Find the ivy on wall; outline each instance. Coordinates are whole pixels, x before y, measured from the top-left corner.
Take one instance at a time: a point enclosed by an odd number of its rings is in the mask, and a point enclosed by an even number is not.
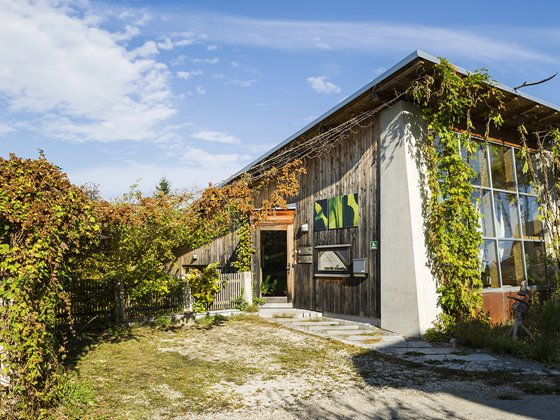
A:
[[[544,224],[547,237],[548,267],[548,274],[552,280],[556,296],[560,295],[560,206],[558,205],[560,196],[560,129],[556,128],[541,132],[529,132],[524,125],[519,125],[518,131],[521,138],[522,147],[520,155],[523,162],[523,172],[528,173],[539,204],[539,218]],[[534,148],[529,148],[529,142]]]
[[[476,174],[473,168],[462,159],[459,142],[468,154],[475,154],[476,146],[470,135],[475,129],[471,113],[476,108],[484,108],[484,137],[488,137],[491,125],[498,126],[503,122],[500,115],[501,95],[485,70],[462,75],[446,60],[442,59],[433,73],[420,78],[409,88],[409,94],[422,109],[422,114],[427,124],[426,134],[419,144],[419,158],[423,173],[423,199],[424,229],[430,268],[438,286],[439,302],[442,312],[440,319],[443,328],[448,328],[457,322],[484,318],[482,307],[482,289],[480,253],[479,248],[482,242],[482,235],[476,203],[472,198],[473,188],[471,182]],[[489,106],[489,99],[498,104],[495,108]]]

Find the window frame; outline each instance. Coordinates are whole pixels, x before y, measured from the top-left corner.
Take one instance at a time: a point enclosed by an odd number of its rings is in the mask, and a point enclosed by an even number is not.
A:
[[[521,207],[521,198],[538,198],[532,188],[527,188],[530,192],[521,191],[518,174],[517,152],[521,147],[490,140],[486,140],[472,135],[471,140],[484,147],[483,155],[485,160],[477,161],[479,172],[479,185],[472,183],[473,194],[477,194],[480,201],[486,191],[490,197],[490,209],[493,227],[491,236],[485,235],[482,229],[482,220],[486,215],[482,214],[480,203],[478,207],[481,221],[481,230],[484,247],[487,241],[491,240],[496,252],[496,261],[499,287],[484,287],[483,291],[497,291],[504,289],[520,288],[520,286],[503,285],[502,262],[500,255],[500,242],[510,242],[517,241],[521,243],[521,249],[523,272],[523,277],[530,287],[541,288],[549,288],[551,280],[545,256],[545,276],[546,284],[529,284],[529,279],[527,265],[527,254],[525,248],[525,243],[542,243],[545,249],[546,256],[546,234],[541,220],[542,239],[537,239],[528,235],[523,221]],[[499,225],[496,213],[496,204],[495,193],[503,193],[514,196],[516,201],[516,218],[519,224],[519,237],[515,237],[513,226],[510,238],[498,236]],[[489,146],[506,148],[511,155],[511,160],[513,179],[513,190],[495,188],[493,179],[491,155]],[[483,164],[486,165],[485,171],[488,178],[488,186],[483,186],[482,178]],[[458,133],[458,145],[462,158],[465,159],[461,142],[460,133]],[[478,152],[475,159],[479,159]],[[482,259],[484,253],[480,253]]]

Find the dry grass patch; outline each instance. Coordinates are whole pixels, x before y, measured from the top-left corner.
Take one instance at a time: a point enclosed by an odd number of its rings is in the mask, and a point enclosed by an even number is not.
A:
[[[79,355],[75,356],[75,372],[81,383],[89,385],[95,404],[82,406],[79,417],[92,418],[134,418],[183,416],[188,414],[240,409],[244,407],[267,406],[276,398],[309,398],[310,394],[334,392],[339,381],[359,381],[346,346],[292,331],[251,316],[228,319],[205,319],[193,326],[167,331],[163,331],[148,327],[138,327],[99,337]],[[76,409],[58,409],[57,417],[76,417]],[[292,395],[297,387],[297,395]]]

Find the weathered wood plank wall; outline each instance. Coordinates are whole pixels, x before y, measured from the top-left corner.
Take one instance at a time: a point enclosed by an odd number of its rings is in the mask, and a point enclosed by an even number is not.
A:
[[[294,231],[295,250],[299,247],[313,247],[324,245],[351,244],[351,258],[368,258],[368,275],[364,278],[328,278],[315,276],[314,264],[295,264],[294,305],[299,308],[343,314],[371,317],[379,317],[379,301],[376,259],[376,251],[370,251],[369,242],[377,239],[377,170],[376,157],[379,134],[377,127],[378,117],[374,116],[367,126],[359,129],[351,136],[343,140],[327,153],[306,161],[307,174],[302,176],[300,193],[289,202],[296,204]],[[313,232],[314,202],[319,200],[358,192],[359,218],[359,227]],[[238,242],[237,234],[233,233],[220,238],[205,246],[185,253],[179,257],[178,263],[183,266],[207,264],[217,262],[224,267],[229,267]],[[253,258],[253,266],[257,279],[259,270],[259,251]],[[298,227],[307,222],[310,228],[308,233],[302,233]],[[260,244],[255,242],[255,249],[260,250]]]
[[[197,249],[188,251],[179,255],[176,265],[184,266],[203,266],[218,262],[220,267],[227,269],[230,265],[239,241],[237,231],[223,236],[217,239],[212,242]],[[196,255],[196,260],[193,256]]]
[[[301,193],[292,201],[296,203],[295,237],[296,247],[314,247],[324,245],[351,244],[351,258],[368,258],[368,275],[364,278],[329,278],[315,276],[314,271],[314,264],[296,264],[294,305],[297,307],[333,313],[373,317],[379,316],[376,270],[376,251],[370,251],[369,244],[371,240],[377,240],[377,176],[376,153],[379,135],[377,128],[377,117],[374,117],[369,126],[360,129],[350,137],[338,144],[327,154],[305,162],[307,174],[301,177]],[[339,195],[351,194],[358,192],[359,218],[359,226],[355,228],[347,228],[317,232],[313,232],[314,202],[321,199],[326,199]],[[298,228],[305,223],[309,223],[309,233],[301,233]]]

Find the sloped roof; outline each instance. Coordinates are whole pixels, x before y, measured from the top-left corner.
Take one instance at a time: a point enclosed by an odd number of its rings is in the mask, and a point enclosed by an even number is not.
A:
[[[340,124],[349,118],[367,110],[375,109],[395,99],[398,94],[404,92],[414,80],[428,71],[441,61],[438,58],[426,53],[417,50],[332,108],[227,179],[220,184],[227,184],[247,172],[252,173],[258,166],[261,171],[266,169],[264,163],[276,154],[301,138],[316,135]],[[513,131],[522,121],[531,132],[542,129],[548,126],[560,126],[560,107],[536,98],[523,92],[517,92],[511,87],[496,83],[497,87],[502,91],[506,110],[502,113],[505,127],[509,126]],[[455,66],[457,71],[464,74],[469,73],[465,69]],[[476,119],[476,108],[472,117]]]

